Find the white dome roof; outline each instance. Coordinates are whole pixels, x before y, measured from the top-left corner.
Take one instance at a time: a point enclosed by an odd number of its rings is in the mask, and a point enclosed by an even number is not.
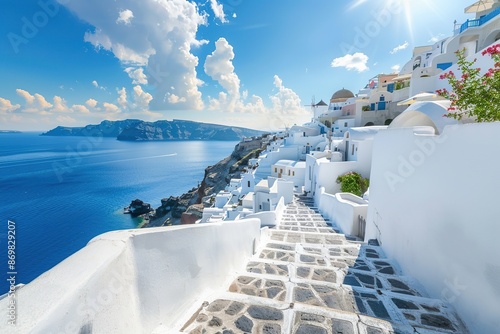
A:
[[[405,111],[395,118],[389,126],[389,128],[398,128],[420,126],[430,126],[434,128],[437,134],[441,134],[445,126],[450,125],[458,124],[458,121],[452,118],[443,116],[448,113],[448,109],[451,103],[449,100],[440,100],[438,101],[422,101],[416,102],[409,106]]]

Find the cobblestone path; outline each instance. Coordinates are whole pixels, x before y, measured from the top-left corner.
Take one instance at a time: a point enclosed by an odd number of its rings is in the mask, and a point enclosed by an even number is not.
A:
[[[288,205],[278,226],[268,231],[269,238],[248,263],[245,272],[239,274],[218,299],[204,303],[199,310],[181,330],[186,333],[201,334],[261,333],[328,334],[468,333],[452,308],[439,300],[429,298],[412,278],[404,276],[397,264],[387,259],[379,246],[349,240],[327,221],[313,205],[312,200],[304,197],[296,197],[293,203]]]

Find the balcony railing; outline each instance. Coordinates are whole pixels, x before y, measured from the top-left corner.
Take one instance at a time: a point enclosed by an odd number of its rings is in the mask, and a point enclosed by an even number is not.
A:
[[[471,27],[477,27],[481,26],[495,17],[500,14],[500,7],[498,8],[488,14],[481,17],[477,19],[469,20],[463,23],[460,27],[459,33],[461,33]]]

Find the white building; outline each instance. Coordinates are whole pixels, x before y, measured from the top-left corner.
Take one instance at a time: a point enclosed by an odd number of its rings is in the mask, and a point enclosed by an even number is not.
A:
[[[293,199],[294,190],[294,186],[293,182],[283,180],[270,177],[261,181],[254,187],[254,212],[256,213],[266,211],[273,211],[282,197],[285,205],[291,203]]]
[[[271,172],[271,176],[277,178],[281,178],[287,181],[290,181],[294,183],[294,187],[301,189],[304,185],[306,164],[305,161],[280,160],[272,165]]]
[[[491,58],[481,56],[480,52],[500,39],[500,3],[496,0],[491,0],[480,6],[470,6],[466,8],[466,13],[473,13],[476,17],[461,24],[456,24],[454,36],[443,39],[431,45],[418,47],[413,50],[413,57],[400,71],[395,92],[398,99],[404,99],[422,92],[434,92],[438,89],[449,88],[447,81],[439,78],[441,72],[452,70],[460,75],[457,68],[455,51],[465,49],[465,53],[469,60],[478,59],[477,66],[485,72],[492,65]],[[489,9],[476,12],[474,8],[484,8],[491,4]],[[407,90],[409,94],[398,92],[398,88]]]

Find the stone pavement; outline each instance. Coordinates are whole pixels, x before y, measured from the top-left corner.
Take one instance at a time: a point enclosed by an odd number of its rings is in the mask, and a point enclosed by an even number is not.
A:
[[[304,197],[296,197],[293,203],[287,206],[281,221],[277,227],[269,230],[269,241],[262,246],[248,263],[245,272],[239,274],[226,291],[211,302],[205,302],[180,331],[194,334],[211,333],[229,334],[236,333],[345,334],[434,333],[469,333],[451,307],[440,300],[428,298],[415,281],[403,275],[397,264],[387,259],[379,246],[348,240],[336,228],[332,228],[313,205],[312,200]]]

